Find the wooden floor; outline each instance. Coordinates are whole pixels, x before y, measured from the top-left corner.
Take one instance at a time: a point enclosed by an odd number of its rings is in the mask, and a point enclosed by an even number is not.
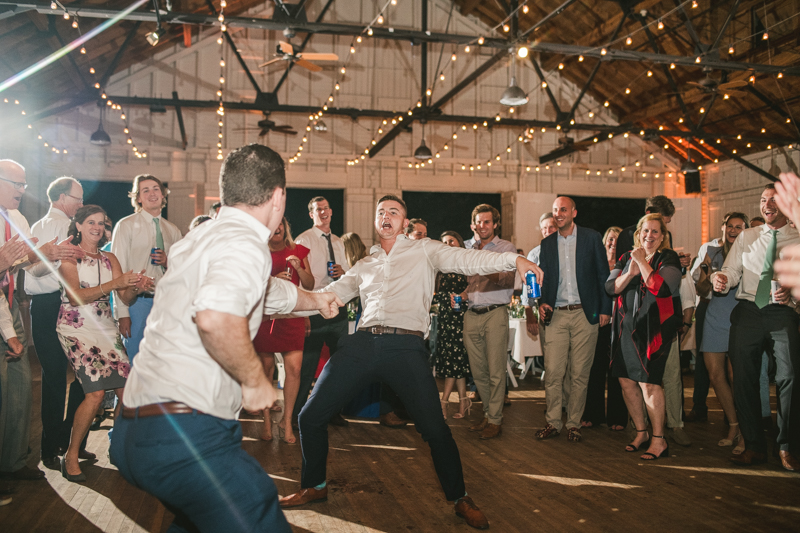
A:
[[[710,397],[710,422],[686,427],[694,445],[686,448],[670,443],[671,458],[648,463],[623,450],[629,432],[612,432],[603,427],[585,431],[582,444],[569,443],[564,436],[540,443],[533,433],[544,424],[544,391],[538,378],[526,377],[519,389],[511,390],[512,406],[506,409],[501,438],[482,442],[466,429],[483,415],[475,408],[468,420],[448,420],[460,450],[468,492],[488,516],[493,532],[565,531],[800,531],[800,475],[784,472],[772,457],[767,465],[748,469],[736,467],[727,461],[730,449],[716,446],[725,432],[718,403]],[[370,420],[359,420],[344,428],[330,428],[329,501],[285,514],[297,532],[435,532],[470,531],[445,500],[433,468],[428,448],[411,426],[401,430],[387,429]],[[107,459],[107,430],[91,432],[88,448],[99,456],[96,465],[83,464],[88,480],[84,485],[66,482],[57,471],[47,470],[47,481],[19,482],[11,504],[0,508],[0,532],[166,531],[172,517],[155,499],[125,482]],[[289,446],[276,438],[270,444],[258,440],[260,421],[244,420],[245,449],[262,463],[283,496],[300,489],[300,446]],[[38,457],[40,430],[37,399],[31,441],[34,457]],[[687,398],[691,398],[691,378],[686,376]],[[35,376],[34,397],[39,398],[39,380]]]

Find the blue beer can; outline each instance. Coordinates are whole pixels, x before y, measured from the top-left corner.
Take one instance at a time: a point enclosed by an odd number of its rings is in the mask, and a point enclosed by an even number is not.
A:
[[[459,294],[454,296],[454,301],[453,310],[457,311],[461,311],[461,308],[462,298]]]
[[[541,291],[540,286],[537,282],[536,275],[531,271],[526,272],[526,277],[527,295],[528,299],[537,299],[541,297]]]
[[[334,264],[336,264],[332,261],[328,261],[330,262],[327,262],[327,268],[328,276],[330,277],[334,277]]]
[[[151,256],[157,252],[158,251],[160,251],[160,248],[155,247],[151,249]],[[152,265],[156,265],[157,264],[155,260],[151,258],[151,263]]]

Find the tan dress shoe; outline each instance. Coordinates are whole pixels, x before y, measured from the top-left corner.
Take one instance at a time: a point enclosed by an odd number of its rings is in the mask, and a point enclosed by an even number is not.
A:
[[[327,501],[327,486],[319,490],[311,488],[302,489],[298,492],[288,496],[279,498],[279,504],[281,508],[289,508],[304,505],[310,503],[314,503]]]
[[[478,437],[482,440],[486,440],[498,437],[502,434],[502,426],[498,424],[487,423],[486,426],[481,433],[482,434]]]
[[[779,454],[782,464],[782,465],[785,470],[795,472],[800,471],[800,462],[788,451],[780,450]]]
[[[460,517],[464,518],[467,524],[473,528],[485,530],[489,528],[489,522],[481,510],[477,507],[469,496],[464,496],[457,501],[455,505],[455,513]]]
[[[480,423],[473,425],[469,427],[469,431],[474,432],[482,432],[486,427],[489,422],[488,423],[488,418],[483,418],[483,419]]]
[[[380,424],[392,428],[401,428],[406,426],[407,422],[401,419],[393,412],[393,411],[380,416]]]

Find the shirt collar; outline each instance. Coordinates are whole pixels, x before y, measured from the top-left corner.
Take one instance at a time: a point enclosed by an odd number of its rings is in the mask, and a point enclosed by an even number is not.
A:
[[[57,208],[51,206],[48,212],[48,216],[55,218],[57,217],[60,218],[71,219],[64,212]]]
[[[561,233],[557,231],[558,237],[556,237],[560,240],[565,240],[576,237],[577,228],[577,224],[573,223],[573,226],[571,234],[566,237],[562,237]]]
[[[230,219],[243,224],[255,231],[258,235],[265,243],[268,242],[271,234],[270,230],[255,218],[251,215],[237,208],[228,206],[222,206],[219,211],[216,219],[225,220]]]
[[[793,230],[788,222],[782,227],[776,230],[780,235],[784,235],[789,232]],[[763,235],[773,230],[766,224],[760,226]]]
[[[139,213],[145,220],[150,221],[154,219],[158,219],[160,220],[162,219],[161,214],[154,216],[149,213],[143,209],[142,208],[139,212]]]
[[[324,235],[333,235],[332,232],[326,233],[324,232],[316,226],[312,226],[312,231],[316,234],[317,238],[321,238]]]

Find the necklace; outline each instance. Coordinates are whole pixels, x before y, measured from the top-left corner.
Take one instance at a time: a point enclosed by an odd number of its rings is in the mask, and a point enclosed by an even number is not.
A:
[[[92,252],[83,247],[82,243],[78,243],[79,247],[87,253],[90,254],[95,255],[99,253],[99,251],[95,250],[97,251]]]

